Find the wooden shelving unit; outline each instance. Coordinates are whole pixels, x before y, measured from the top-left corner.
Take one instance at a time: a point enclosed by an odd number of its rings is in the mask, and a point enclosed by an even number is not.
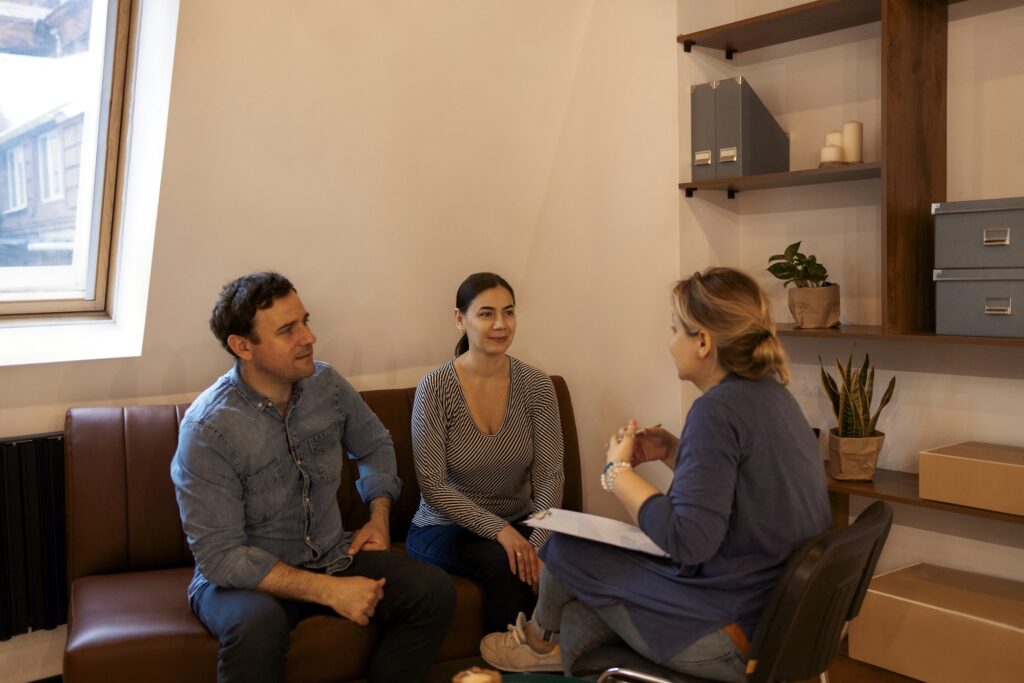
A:
[[[701,197],[706,190],[726,191],[733,197],[737,192],[872,178],[880,178],[882,325],[845,325],[835,329],[805,330],[779,324],[780,335],[790,338],[899,341],[975,345],[1024,346],[1024,339],[936,336],[932,271],[934,245],[931,203],[946,201],[946,111],[948,2],[913,0],[818,0],[775,12],[677,37],[686,53],[698,48],[721,50],[729,60],[734,54],[879,21],[881,53],[881,156],[879,163],[857,167],[838,167],[752,177],[679,184],[688,197]],[[921,499],[917,474],[879,469],[871,482],[838,481],[830,477],[826,460],[824,464],[834,523],[840,527],[848,524],[851,495],[1024,526],[1022,516]]]
[[[833,479],[828,473],[828,460],[824,462],[834,521],[844,526],[849,514],[849,496],[854,495],[908,505],[1001,521],[1014,524],[1024,525],[1024,516],[1005,513],[923,499],[918,494],[918,475],[912,473],[880,469],[876,470],[873,481],[844,481]]]
[[[881,62],[881,160],[876,163],[679,184],[687,196],[699,196],[703,190],[727,191],[733,197],[737,192],[880,177],[882,228],[882,326],[850,326],[824,333],[831,336],[911,341],[938,339],[961,344],[998,343],[973,337],[941,338],[934,336],[934,286],[932,280],[933,231],[930,204],[946,200],[946,115],[947,3],[912,0],[818,0],[790,8],[677,37],[686,51],[698,46],[723,50],[727,59],[736,53],[878,21],[880,25]],[[814,336],[822,333],[792,332],[797,335]]]

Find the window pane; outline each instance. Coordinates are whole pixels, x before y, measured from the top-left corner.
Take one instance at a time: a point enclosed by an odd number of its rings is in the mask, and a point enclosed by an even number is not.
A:
[[[116,0],[0,0],[0,159],[6,160],[0,167],[0,250],[0,302],[46,299],[91,300],[94,291],[106,145]]]

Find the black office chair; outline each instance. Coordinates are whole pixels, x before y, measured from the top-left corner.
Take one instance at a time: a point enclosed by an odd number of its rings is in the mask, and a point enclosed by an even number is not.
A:
[[[885,502],[876,501],[861,513],[851,526],[826,531],[810,539],[790,557],[762,613],[751,647],[747,676],[748,683],[770,683],[802,680],[818,676],[827,683],[827,670],[835,657],[846,623],[857,616],[892,523],[892,507]],[[573,676],[592,676],[602,672],[597,681],[625,681],[645,683],[706,683],[705,679],[685,675],[652,663],[625,646],[607,646],[583,655],[573,666]],[[606,670],[607,662],[618,662],[617,666]]]

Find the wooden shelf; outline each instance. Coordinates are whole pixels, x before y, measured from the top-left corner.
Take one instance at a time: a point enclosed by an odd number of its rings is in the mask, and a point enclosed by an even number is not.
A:
[[[923,499],[918,494],[918,474],[881,469],[876,469],[873,481],[843,481],[832,478],[828,473],[828,460],[824,464],[830,494],[838,494],[842,496],[854,495],[897,503],[986,518],[1016,524],[1024,524],[1024,516],[1016,515]]]
[[[685,191],[687,197],[692,197],[694,192],[700,190],[727,191],[731,199],[738,191],[744,191],[799,186],[877,178],[881,178],[881,163],[873,162],[785,172],[755,175],[732,178],[680,183],[679,188]]]
[[[780,323],[776,325],[779,336],[784,337],[892,341],[923,343],[956,344],[1002,346],[1024,346],[1024,338],[1012,338],[940,335],[932,333],[886,333],[883,326],[863,325],[843,325],[837,328],[819,329],[807,329],[795,328],[794,323]]]
[[[877,0],[818,0],[782,10],[688,34],[679,35],[677,40],[688,53],[695,46],[724,50],[726,58],[731,59],[733,53],[752,50],[843,29],[879,21],[881,17],[881,2]]]

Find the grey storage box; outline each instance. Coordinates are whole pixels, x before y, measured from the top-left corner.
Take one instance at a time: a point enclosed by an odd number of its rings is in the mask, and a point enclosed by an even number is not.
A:
[[[943,335],[982,336],[1024,338],[1024,268],[983,268],[975,269],[955,268],[951,269],[935,269],[932,274],[936,284],[936,334]]]
[[[934,267],[938,269],[957,268],[1024,268],[1024,198],[1001,199],[932,204],[932,212],[935,218],[935,258]]]
[[[748,83],[743,77],[719,81],[715,90],[716,142],[717,179],[789,171],[789,141],[787,135]]]
[[[936,334],[944,335],[1011,337],[1024,338],[1024,198],[999,199],[940,203],[931,205],[935,223],[935,267],[933,278],[936,284]]]
[[[786,134],[744,78],[734,78],[691,86],[691,177],[693,181],[729,178],[789,170],[789,141]]]

